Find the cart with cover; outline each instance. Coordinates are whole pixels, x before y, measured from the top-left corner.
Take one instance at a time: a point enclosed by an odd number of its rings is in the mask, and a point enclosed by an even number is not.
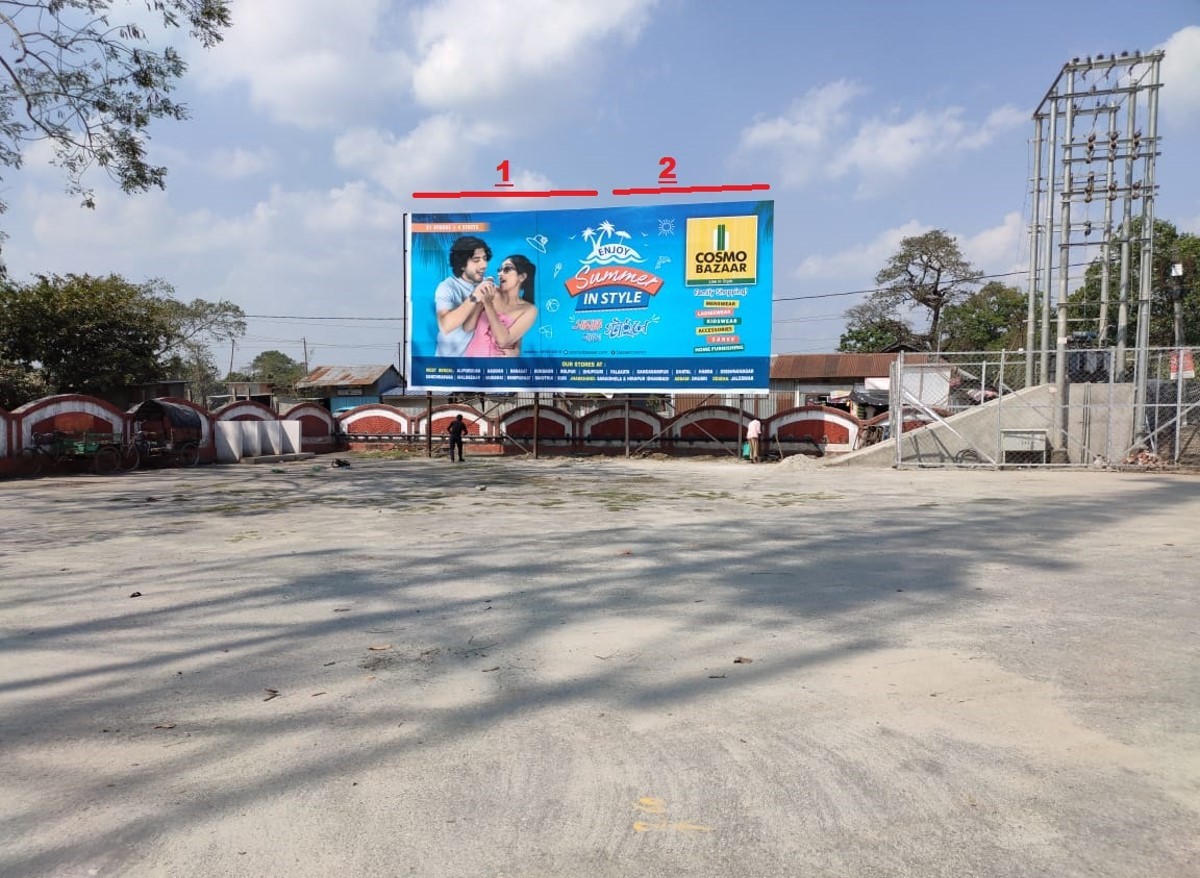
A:
[[[161,466],[170,465],[190,467],[198,464],[203,431],[200,413],[185,405],[160,399],[153,399],[140,404],[129,412],[134,425],[133,441],[125,450],[124,466],[131,469],[137,466]]]

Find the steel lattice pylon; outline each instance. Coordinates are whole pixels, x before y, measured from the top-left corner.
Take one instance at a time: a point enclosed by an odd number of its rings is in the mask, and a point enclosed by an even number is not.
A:
[[[1097,339],[1109,336],[1108,313],[1115,283],[1117,310],[1115,333],[1115,362],[1125,362],[1130,302],[1137,302],[1135,382],[1140,403],[1144,407],[1154,240],[1155,161],[1160,152],[1158,113],[1162,51],[1071,59],[1062,69],[1034,114],[1033,162],[1028,286],[1029,304],[1026,349],[1040,350],[1039,383],[1050,382],[1049,351],[1057,347],[1060,362],[1068,340],[1066,305],[1070,291],[1070,268],[1100,258],[1102,265]],[[1050,345],[1051,300],[1057,305],[1057,346]],[[1139,289],[1131,290],[1133,259],[1139,260]],[[1033,384],[1033,359],[1028,360],[1026,382]],[[1055,369],[1057,383],[1065,385],[1065,369]],[[1119,260],[1113,259],[1112,247],[1119,247]],[[1135,230],[1134,217],[1140,217],[1140,228]],[[1120,266],[1113,278],[1113,262]]]

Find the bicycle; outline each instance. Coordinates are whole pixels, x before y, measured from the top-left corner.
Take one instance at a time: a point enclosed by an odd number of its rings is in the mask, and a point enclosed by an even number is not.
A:
[[[135,434],[133,440],[122,453],[122,464],[125,469],[132,469],[139,466],[172,464],[189,468],[198,465],[200,454],[199,442],[188,439],[177,443],[173,439],[139,430]]]
[[[54,431],[33,434],[31,445],[21,450],[18,460],[18,473],[25,477],[36,477],[47,469],[56,469],[89,460],[93,471],[99,475],[109,475],[121,470],[124,458],[123,445],[116,434],[100,434],[94,433],[72,434],[54,429]]]
[[[74,444],[65,432],[55,430],[50,432],[36,433],[32,435],[32,444],[22,449],[18,458],[18,475],[29,478],[39,476],[47,467],[54,468],[74,458]]]

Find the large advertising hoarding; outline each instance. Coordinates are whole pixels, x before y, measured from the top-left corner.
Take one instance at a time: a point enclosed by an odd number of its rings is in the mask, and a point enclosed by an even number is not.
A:
[[[407,223],[407,373],[411,390],[535,391],[625,393],[714,391],[740,393],[768,391],[773,285],[773,201],[458,214],[413,214]]]

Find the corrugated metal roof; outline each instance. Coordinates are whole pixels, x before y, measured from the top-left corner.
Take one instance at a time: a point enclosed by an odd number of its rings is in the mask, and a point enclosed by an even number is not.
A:
[[[318,366],[296,384],[297,388],[333,386],[365,386],[374,384],[389,370],[395,370],[391,365],[362,365],[358,366]]]
[[[880,354],[832,353],[828,354],[809,354],[777,355],[771,360],[770,379],[775,380],[856,379],[889,377],[890,367],[898,355],[894,353]],[[925,363],[929,355],[919,354],[906,354],[906,362]]]

